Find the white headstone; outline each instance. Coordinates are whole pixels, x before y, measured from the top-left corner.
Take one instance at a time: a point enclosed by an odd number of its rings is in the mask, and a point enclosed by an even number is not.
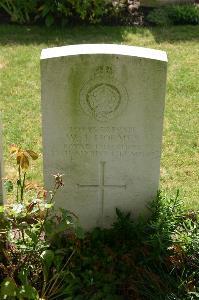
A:
[[[98,45],[75,45],[42,50],[41,59],[41,73],[42,95],[44,174],[46,187],[52,189],[52,175],[58,172],[64,174],[65,186],[56,199],[57,205],[72,211],[79,216],[81,224],[87,229],[97,226],[109,226],[115,218],[115,207],[125,211],[131,211],[135,216],[146,211],[146,205],[157,193],[159,181],[163,116],[165,95],[167,60],[166,53],[161,51],[129,46],[96,44]]]
[[[2,130],[1,117],[0,119],[0,205],[3,204],[4,200],[4,196],[3,181],[3,152],[2,137]]]

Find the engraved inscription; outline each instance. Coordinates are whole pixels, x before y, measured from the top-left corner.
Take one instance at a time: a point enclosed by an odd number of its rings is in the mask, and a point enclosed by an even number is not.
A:
[[[108,66],[100,66],[94,73],[93,78],[86,82],[81,89],[80,94],[80,104],[83,110],[86,114],[90,115],[99,121],[107,121],[115,117],[120,115],[125,108],[127,104],[128,100],[128,96],[125,87],[120,84],[113,76],[112,68]]]
[[[77,184],[78,188],[94,188],[98,190],[98,200],[100,201],[101,209],[101,222],[102,222],[101,226],[103,226],[104,210],[105,192],[106,189],[109,188],[119,188],[126,189],[126,185],[109,185],[105,184],[105,169],[106,163],[105,161],[101,161],[99,165],[99,183],[95,185]]]
[[[66,155],[68,160],[74,161],[79,158],[84,156],[85,159],[90,159],[107,160],[107,158],[112,161],[117,160],[127,160],[138,157],[143,157],[147,155],[151,155],[151,158],[159,157],[160,153],[156,150],[151,148],[147,151],[148,147],[146,140],[144,145],[143,142],[140,138],[140,135],[136,133],[135,128],[131,127],[68,127],[65,138],[66,137],[64,145],[64,151]]]

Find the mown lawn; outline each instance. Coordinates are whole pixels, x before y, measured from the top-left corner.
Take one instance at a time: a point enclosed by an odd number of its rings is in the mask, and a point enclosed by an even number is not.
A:
[[[81,43],[113,43],[133,45],[165,50],[168,54],[169,60],[167,94],[164,126],[163,149],[161,165],[161,189],[174,193],[179,189],[189,208],[199,208],[198,200],[199,190],[199,102],[199,26],[181,26],[162,28],[100,27],[79,27],[63,29],[47,29],[43,27],[25,27],[10,25],[0,25],[0,109],[3,114],[4,136],[4,149],[6,176],[12,179],[15,175],[14,164],[10,158],[8,148],[10,144],[15,143],[34,150],[41,154],[41,159],[36,163],[31,175],[36,182],[42,182],[42,155],[41,132],[40,97],[40,53],[42,48]]]

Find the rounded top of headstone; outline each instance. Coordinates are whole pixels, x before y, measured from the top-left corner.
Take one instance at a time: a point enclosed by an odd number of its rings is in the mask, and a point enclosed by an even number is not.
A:
[[[87,55],[99,54],[118,55],[131,56],[134,57],[145,58],[155,60],[163,61],[167,62],[167,55],[165,51],[156,50],[148,48],[139,47],[123,45],[111,44],[81,44],[77,45],[73,45],[43,49],[41,55],[41,60],[53,58],[64,57],[64,56]]]

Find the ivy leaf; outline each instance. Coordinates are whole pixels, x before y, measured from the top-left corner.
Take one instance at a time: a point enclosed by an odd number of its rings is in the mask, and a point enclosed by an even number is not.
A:
[[[50,269],[51,266],[53,262],[54,258],[54,252],[51,250],[46,250],[42,252],[41,257],[46,268],[49,269]]]
[[[77,238],[82,239],[84,239],[85,235],[83,228],[79,226],[78,225],[75,229],[75,231]]]
[[[9,299],[9,297],[16,297],[17,293],[17,287],[15,282],[12,278],[8,277],[7,278],[6,277],[2,283],[1,282],[1,286],[0,295],[3,297],[0,299]]]
[[[25,229],[25,233],[30,237],[34,244],[36,244],[38,240],[38,235],[31,230],[27,229],[26,231]]]
[[[23,285],[27,285],[28,283],[28,278],[29,270],[25,268],[24,268],[19,272],[18,277]]]
[[[22,286],[21,286],[18,292],[18,298],[21,299],[21,298],[24,299],[24,298],[30,300],[39,300],[39,295],[36,289],[30,285],[24,285]]]
[[[42,258],[44,267],[43,270],[46,280],[47,279],[49,275],[49,271],[52,264],[54,260],[54,252],[51,250],[46,250],[42,252],[41,257]]]
[[[67,230],[70,224],[68,221],[68,223],[64,221],[61,221],[56,227],[54,233],[57,234],[63,232]]]

